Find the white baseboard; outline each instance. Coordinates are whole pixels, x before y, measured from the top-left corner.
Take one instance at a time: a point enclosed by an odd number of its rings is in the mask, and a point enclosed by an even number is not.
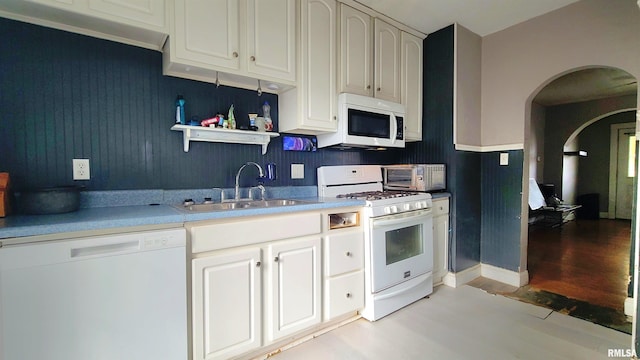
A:
[[[448,286],[455,288],[463,285],[481,276],[481,263],[456,273],[448,272],[443,278],[443,283]]]
[[[529,279],[528,271],[526,270],[522,272],[517,272],[494,266],[487,264],[482,264],[481,269],[481,274],[483,277],[498,281],[503,283],[517,287],[523,286],[527,284]]]
[[[635,303],[634,298],[630,297],[626,297],[624,304],[624,314],[627,316],[635,316]]]
[[[478,264],[462,271],[456,273],[448,272],[443,278],[443,283],[448,286],[456,288],[465,284],[481,276],[510,285],[518,287],[528,284],[529,276],[528,271],[518,272],[512,271],[487,264]]]

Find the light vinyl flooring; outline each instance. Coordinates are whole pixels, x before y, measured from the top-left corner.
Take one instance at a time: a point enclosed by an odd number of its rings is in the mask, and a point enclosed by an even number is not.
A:
[[[521,302],[498,295],[493,295],[479,289],[465,285],[458,288],[438,286],[430,298],[421,300],[375,322],[359,319],[278,354],[274,356],[273,360],[302,359],[308,360],[319,359],[608,359],[608,349],[630,349],[631,337],[626,334],[540,307]]]

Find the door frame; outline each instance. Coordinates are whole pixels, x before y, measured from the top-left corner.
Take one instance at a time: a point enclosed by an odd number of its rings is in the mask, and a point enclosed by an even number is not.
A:
[[[618,152],[618,133],[620,129],[627,128],[634,128],[635,130],[636,123],[630,122],[624,123],[611,124],[610,133],[610,151],[609,174],[609,184],[608,207],[608,219],[615,219],[617,184],[617,174]]]

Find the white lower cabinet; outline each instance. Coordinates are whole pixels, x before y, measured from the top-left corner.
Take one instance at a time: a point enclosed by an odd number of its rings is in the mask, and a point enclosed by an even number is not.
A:
[[[306,212],[305,213],[255,218],[248,220],[220,220],[187,226],[193,254],[191,276],[192,359],[198,360],[213,359],[226,359],[250,353],[322,322],[322,234],[320,213]],[[233,242],[236,246],[219,247]]]
[[[441,283],[443,278],[448,273],[448,260],[449,220],[449,198],[439,198],[437,199],[433,199],[433,209],[434,245],[434,261],[433,280],[434,284]]]
[[[193,305],[192,311],[193,325],[193,359],[208,359],[229,358],[257,348],[262,345],[261,338],[261,249],[257,247],[194,259],[192,263],[192,283]]]
[[[320,261],[321,237],[317,236],[278,243],[269,246],[269,255],[267,267],[268,281],[265,285],[268,307],[266,328],[267,332],[266,341],[270,342],[320,323],[321,319],[321,265]]]
[[[325,277],[324,286],[324,320],[326,321],[351,312],[356,312],[364,307],[364,257],[364,236],[361,225],[350,229],[336,230],[329,230],[323,244],[324,256],[324,273]]]

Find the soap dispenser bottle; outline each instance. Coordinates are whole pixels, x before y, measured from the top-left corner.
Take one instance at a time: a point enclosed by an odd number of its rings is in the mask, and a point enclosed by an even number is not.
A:
[[[185,105],[185,101],[182,95],[178,95],[176,101],[176,121],[175,119],[176,124],[178,124],[185,125],[186,123],[184,107]]]

